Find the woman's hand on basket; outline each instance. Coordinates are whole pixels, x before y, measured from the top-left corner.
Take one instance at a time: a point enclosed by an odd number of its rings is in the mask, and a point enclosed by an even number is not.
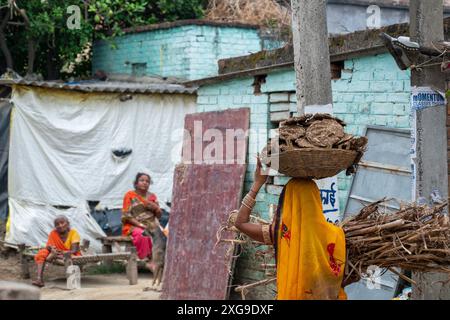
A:
[[[254,184],[260,187],[265,183],[268,177],[267,172],[268,171],[263,170],[261,161],[259,155],[258,153],[257,158],[257,164],[254,175]]]

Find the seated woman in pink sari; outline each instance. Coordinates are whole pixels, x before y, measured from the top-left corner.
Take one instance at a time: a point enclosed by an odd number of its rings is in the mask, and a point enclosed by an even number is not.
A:
[[[122,220],[123,226],[122,231],[122,235],[127,236],[131,236],[139,258],[144,259],[146,258],[151,259],[152,249],[152,241],[150,236],[146,231],[145,219],[141,219],[140,217],[153,215],[157,218],[161,218],[161,210],[157,201],[156,195],[148,191],[151,181],[150,175],[143,173],[138,173],[135,179],[134,184],[135,189],[127,192],[124,197],[122,212]]]

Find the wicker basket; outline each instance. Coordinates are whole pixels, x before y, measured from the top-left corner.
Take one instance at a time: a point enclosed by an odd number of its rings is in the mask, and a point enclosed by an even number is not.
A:
[[[359,154],[358,151],[338,149],[314,148],[303,148],[284,151],[279,154],[279,167],[278,172],[290,177],[305,178],[320,179],[335,176],[340,172],[352,166]],[[276,155],[267,156],[266,148],[262,151],[261,158],[262,162],[269,166],[273,165],[273,159]]]

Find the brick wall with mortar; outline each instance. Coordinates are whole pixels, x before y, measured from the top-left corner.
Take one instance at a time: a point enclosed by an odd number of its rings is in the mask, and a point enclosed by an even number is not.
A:
[[[142,64],[146,63],[145,72],[147,76],[156,75],[167,77],[177,77],[192,80],[218,74],[217,60],[221,59],[245,55],[263,50],[267,47],[279,46],[273,41],[261,40],[258,29],[219,26],[197,25],[185,25],[171,28],[159,29],[136,33],[128,33],[110,41],[99,41],[94,44],[93,55],[93,71],[102,70],[108,73],[133,74],[133,64]]]
[[[346,131],[354,134],[363,135],[367,125],[380,125],[396,128],[409,128],[410,73],[406,71],[400,71],[391,56],[387,54],[381,54],[372,56],[361,57],[345,61],[341,78],[332,81],[334,114],[348,123]],[[295,113],[295,74],[293,70],[288,70],[269,73],[261,87],[261,95],[254,95],[253,78],[244,78],[226,81],[201,87],[198,92],[197,112],[206,112],[234,108],[249,107],[251,111],[250,128],[267,132],[257,137],[249,137],[248,160],[264,147],[268,136],[268,129],[276,128],[278,122],[291,114]],[[270,219],[269,209],[271,205],[276,205],[282,188],[288,181],[289,177],[273,177],[259,193],[254,212],[263,218]],[[259,262],[254,262],[253,251],[247,251],[239,258],[236,267],[234,284],[240,284],[259,280],[265,277]],[[343,214],[352,178],[342,173],[338,176],[340,209]],[[247,297],[257,299],[264,298],[269,299],[274,297],[273,286],[251,289]],[[250,189],[255,165],[249,163],[245,180],[245,193]]]

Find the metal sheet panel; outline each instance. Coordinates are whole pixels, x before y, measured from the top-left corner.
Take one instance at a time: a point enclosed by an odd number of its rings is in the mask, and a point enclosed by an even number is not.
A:
[[[198,87],[187,87],[181,84],[163,83],[140,83],[120,81],[103,81],[89,80],[71,83],[67,83],[56,81],[32,81],[21,79],[5,80],[0,78],[0,85],[20,85],[36,87],[59,89],[87,92],[103,92],[126,93],[156,93],[179,94],[196,94]]]
[[[411,193],[412,184],[410,150],[411,135],[409,130],[390,129],[385,127],[369,126],[366,131],[369,142],[367,151],[364,156],[352,183],[344,217],[348,217],[358,213],[363,206],[385,197],[398,199],[395,201],[390,201],[385,208],[391,210],[399,208],[399,202],[411,200]],[[387,272],[383,275],[378,275],[372,278],[376,283],[367,282],[363,280],[346,287],[346,291],[350,300],[386,300],[394,297],[399,277],[391,272]]]
[[[227,299],[229,294],[229,286],[233,265],[233,243],[221,243],[216,246],[216,234],[220,227],[226,223],[229,212],[237,208],[241,198],[246,168],[246,164],[234,164],[184,164],[178,165],[175,171],[171,217],[163,285],[162,299],[178,300],[183,299],[203,300],[210,299]],[[186,132],[193,132],[195,120],[202,123],[201,133],[205,133],[209,129],[214,128],[224,133],[228,129],[237,129],[248,130],[249,122],[249,109],[244,109],[213,112],[186,116]],[[184,160],[193,159],[193,154],[184,153]],[[233,234],[228,233],[222,236],[232,238]],[[246,139],[244,138],[244,152],[246,152]],[[184,146],[192,146],[189,142]]]
[[[356,214],[362,207],[370,202],[379,200],[384,197],[391,198],[395,198],[401,201],[410,201],[412,193],[411,188],[412,184],[411,171],[410,146],[410,130],[390,129],[383,127],[371,126],[367,128],[366,136],[368,137],[368,148],[362,159],[361,163],[353,180],[344,216],[347,217]],[[398,208],[399,204],[395,201],[392,201],[388,204],[393,208]]]

